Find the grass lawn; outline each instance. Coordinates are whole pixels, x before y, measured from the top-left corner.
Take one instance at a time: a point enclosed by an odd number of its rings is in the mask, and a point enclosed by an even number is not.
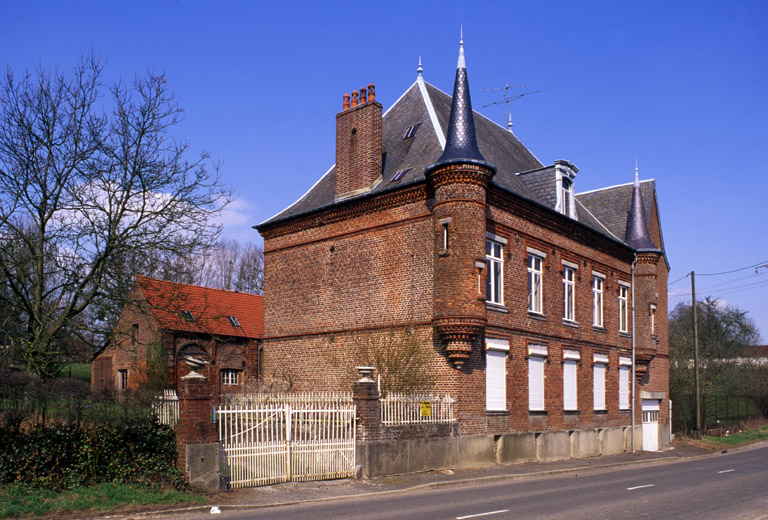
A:
[[[138,506],[158,505],[205,504],[209,500],[204,496],[184,493],[173,490],[153,489],[146,486],[111,483],[59,492],[33,488],[17,484],[0,488],[0,518],[16,518],[26,516],[38,516],[80,511],[107,512],[117,509],[127,509]]]
[[[85,382],[90,383],[90,363],[82,363],[80,364],[66,364],[60,373],[60,377],[71,377],[84,380]]]
[[[728,436],[717,437],[709,436],[704,436],[702,440],[714,449],[720,449],[728,447],[736,447],[754,442],[768,439],[768,424],[761,427],[743,431],[738,433],[734,433]]]

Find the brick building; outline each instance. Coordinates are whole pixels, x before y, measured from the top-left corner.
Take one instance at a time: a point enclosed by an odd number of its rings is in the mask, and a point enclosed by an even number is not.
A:
[[[153,359],[163,360],[166,367],[165,387],[176,389],[180,378],[189,372],[188,357],[207,365],[200,372],[207,375],[216,393],[227,393],[239,390],[258,376],[258,360],[263,332],[263,303],[262,296],[164,281],[138,276],[132,289],[129,302],[123,309],[111,341],[94,356],[91,365],[91,385],[95,388],[113,388],[119,391],[139,389],[148,379],[148,367],[153,365]]]
[[[664,248],[654,181],[633,182],[579,194],[575,190],[577,167],[567,160],[544,166],[511,132],[472,111],[462,43],[452,97],[424,81],[420,66],[417,80],[383,116],[372,85],[344,96],[342,111],[336,115],[336,164],[298,201],[274,217],[256,226],[265,241],[265,300],[264,373],[289,379],[297,388],[348,388],[359,345],[394,328],[409,329],[425,349],[437,391],[456,397],[462,434],[619,429],[627,434],[634,399],[637,424],[658,420],[657,439],[668,433],[667,261]],[[633,356],[636,388],[632,383]]]

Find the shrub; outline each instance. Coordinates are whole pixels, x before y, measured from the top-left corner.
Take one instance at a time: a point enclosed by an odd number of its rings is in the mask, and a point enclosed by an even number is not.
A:
[[[93,425],[86,427],[71,423],[51,426],[37,426],[25,432],[15,428],[3,427],[0,431],[0,480],[3,484],[22,483],[53,489],[70,489],[80,486],[111,482],[160,484],[182,489],[185,485],[183,476],[176,466],[177,453],[174,434],[171,429],[150,419],[130,420],[118,425]]]

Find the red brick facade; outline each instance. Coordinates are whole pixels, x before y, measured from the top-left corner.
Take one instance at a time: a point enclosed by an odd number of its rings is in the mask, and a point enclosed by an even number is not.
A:
[[[632,357],[631,320],[625,333],[619,330],[619,284],[632,284],[634,251],[622,242],[489,182],[493,173],[474,163],[436,168],[422,182],[354,199],[258,226],[264,240],[265,261],[263,374],[288,381],[299,390],[348,390],[354,378],[356,344],[393,328],[412,328],[424,347],[436,381],[434,390],[456,397],[462,433],[498,433],[630,426],[631,412],[619,409],[619,358]],[[638,362],[637,385],[634,395],[637,425],[641,420],[640,402],[643,391],[660,399],[660,423],[668,424],[667,264],[663,254],[656,200],[652,200],[648,231],[659,252],[638,253],[635,271],[635,333]],[[509,351],[505,358],[506,411],[486,411],[486,339],[508,340]],[[502,306],[486,303],[486,233],[503,240]],[[547,347],[544,369],[544,412],[529,411],[528,346]],[[528,257],[530,249],[542,254],[543,313],[528,312]],[[577,351],[577,412],[564,412],[563,350]],[[605,411],[593,410],[594,355],[607,356]],[[563,265],[575,269],[575,320],[564,321]],[[593,272],[603,277],[603,327],[593,327]],[[336,193],[350,191],[346,177],[354,173],[336,170]],[[371,189],[375,181],[367,175],[362,183]],[[651,309],[655,309],[655,326],[651,332]],[[356,107],[375,115],[374,107]]]

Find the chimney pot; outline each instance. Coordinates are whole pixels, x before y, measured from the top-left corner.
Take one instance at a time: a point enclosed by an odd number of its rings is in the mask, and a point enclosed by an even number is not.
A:
[[[350,108],[350,95],[347,93],[345,93],[343,97],[343,110]]]
[[[368,101],[372,101],[371,102],[375,101],[375,87],[373,83],[371,81],[368,86]]]
[[[354,107],[358,105],[358,92],[354,90],[352,94],[351,107]]]
[[[365,87],[361,87],[360,92],[360,102],[361,104],[367,102],[367,95]]]

